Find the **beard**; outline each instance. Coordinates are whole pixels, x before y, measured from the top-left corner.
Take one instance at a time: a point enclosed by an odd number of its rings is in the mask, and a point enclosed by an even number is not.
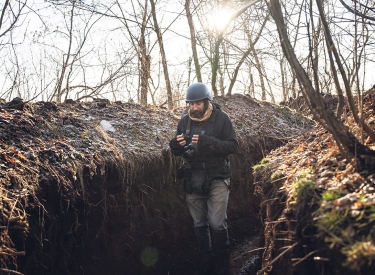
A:
[[[197,118],[199,119],[203,117],[206,111],[206,110],[199,111],[199,110],[194,111],[190,110],[190,116],[193,118]]]

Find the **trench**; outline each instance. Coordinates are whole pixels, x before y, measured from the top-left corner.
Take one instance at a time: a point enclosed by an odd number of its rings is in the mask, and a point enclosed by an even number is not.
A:
[[[56,188],[57,182],[41,182],[39,197],[44,203],[45,213],[42,217],[40,208],[32,208],[28,210],[30,229],[29,235],[25,242],[14,240],[18,249],[26,251],[26,255],[18,257],[17,269],[24,274],[88,274],[93,275],[112,274],[116,275],[187,274],[194,274],[199,264],[199,256],[197,252],[192,220],[188,211],[181,188],[176,180],[175,172],[179,162],[164,151],[162,160],[148,160],[141,164],[146,173],[136,174],[133,180],[122,178],[130,171],[120,171],[116,165],[107,165],[104,175],[89,176],[87,171],[82,171],[86,188],[84,196],[73,197]],[[262,226],[258,216],[259,210],[259,198],[255,197],[251,167],[262,159],[266,151],[281,145],[278,139],[265,145],[250,147],[240,152],[238,156],[230,158],[234,172],[231,181],[228,211],[228,224],[230,237],[231,275],[254,275],[259,268],[261,253],[258,249],[262,242]]]

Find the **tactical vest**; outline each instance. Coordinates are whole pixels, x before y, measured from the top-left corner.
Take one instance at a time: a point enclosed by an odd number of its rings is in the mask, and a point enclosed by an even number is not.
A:
[[[185,132],[185,137],[191,139],[192,136],[195,135],[205,135],[206,133],[210,135],[210,136],[214,135],[214,122],[209,121],[210,119],[207,120],[201,123],[194,123],[193,127],[191,122],[192,122],[191,118],[189,118],[187,126]]]
[[[185,159],[187,162],[197,169],[206,169],[211,170],[213,167],[215,171],[216,170],[221,167],[227,166],[228,162],[227,158],[222,156],[218,156],[217,154],[213,153],[209,155],[204,156],[200,154],[200,150],[198,146],[195,150],[195,158],[191,159],[192,160]],[[203,122],[199,123],[192,123],[192,120],[189,118],[187,126],[184,134],[186,139],[190,143],[193,135],[206,135],[215,137],[214,128],[215,122],[209,119]]]

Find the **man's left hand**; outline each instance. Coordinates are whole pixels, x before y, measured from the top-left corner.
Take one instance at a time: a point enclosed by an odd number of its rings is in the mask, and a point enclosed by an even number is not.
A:
[[[200,138],[200,136],[198,135],[193,135],[192,138],[192,142],[194,145],[198,145]]]

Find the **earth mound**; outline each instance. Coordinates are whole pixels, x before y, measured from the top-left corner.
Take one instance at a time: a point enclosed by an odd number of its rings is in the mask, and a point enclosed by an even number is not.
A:
[[[289,142],[284,146],[274,150],[255,167],[255,178],[256,192],[261,198],[261,208],[263,227],[263,237],[262,274],[306,274],[306,269],[311,274],[373,274],[375,245],[374,241],[375,211],[375,158],[371,156],[358,156],[361,163],[345,159],[340,153],[331,134],[320,126]],[[375,89],[371,89],[363,95],[363,117],[366,123],[375,129]],[[356,136],[360,140],[371,149],[375,151],[375,143],[363,133],[346,108],[341,118]]]
[[[191,221],[176,174],[177,168],[182,161],[169,153],[168,142],[174,135],[178,119],[187,111],[184,107],[170,112],[161,108],[97,99],[91,102],[75,102],[70,100],[61,104],[50,102],[26,102],[19,98],[10,101],[0,100],[0,238],[2,243],[0,265],[1,271],[16,274],[125,274],[167,274],[192,274],[197,256],[193,253],[195,245]],[[270,151],[314,126],[312,121],[289,109],[241,95],[235,95],[215,98],[232,120],[240,142],[240,152],[230,158],[233,171],[229,208],[230,226],[240,217],[256,216],[259,210],[259,201],[252,195],[254,191],[251,167]]]

